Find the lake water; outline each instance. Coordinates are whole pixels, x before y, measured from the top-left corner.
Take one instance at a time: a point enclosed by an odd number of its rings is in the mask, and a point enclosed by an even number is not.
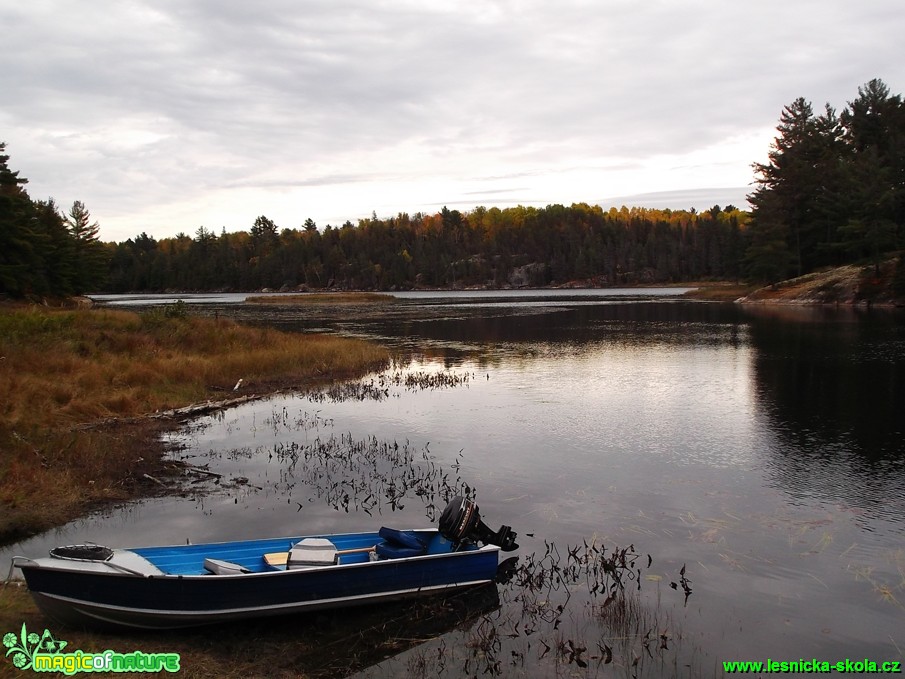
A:
[[[905,649],[905,320],[900,311],[753,307],[682,301],[663,290],[615,296],[568,291],[513,294],[412,295],[387,308],[332,309],[315,315],[310,309],[253,308],[227,300],[210,300],[196,309],[301,331],[318,330],[378,340],[398,353],[395,367],[341,391],[273,397],[200,420],[172,438],[180,457],[225,476],[215,493],[139,503],[0,551],[0,568],[7,569],[11,554],[36,554],[63,542],[90,540],[117,546],[349,530],[386,525],[406,527],[432,523],[450,490],[472,489],[489,525],[509,524],[519,533],[520,563],[539,578],[499,585],[501,605],[478,620],[361,671],[362,676],[469,676],[485,672],[506,676],[604,676],[635,671],[644,676],[721,674],[723,660],[902,660]],[[615,620],[582,557],[586,546],[633,547],[639,556],[627,592],[635,606],[632,621]],[[610,648],[614,665],[603,664]]]

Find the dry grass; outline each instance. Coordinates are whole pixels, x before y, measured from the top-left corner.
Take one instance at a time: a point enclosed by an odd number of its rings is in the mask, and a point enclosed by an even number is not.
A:
[[[337,293],[320,293],[286,294],[262,296],[253,296],[246,299],[247,303],[301,305],[309,304],[338,305],[385,303],[392,303],[396,301],[395,297],[388,294],[365,292],[341,292]]]
[[[243,379],[242,394],[257,393],[360,373],[387,363],[387,350],[365,342],[328,336],[291,334],[269,329],[245,327],[229,320],[171,316],[161,311],[143,314],[106,310],[54,310],[37,307],[0,308],[0,544],[60,524],[101,503],[126,499],[150,490],[143,475],[160,473],[159,424],[147,422],[85,430],[84,425],[114,418],[132,418],[230,394],[238,379]]]

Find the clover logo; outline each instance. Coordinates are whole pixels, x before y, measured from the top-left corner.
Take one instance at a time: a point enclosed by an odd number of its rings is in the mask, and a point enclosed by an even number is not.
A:
[[[55,639],[49,630],[45,629],[42,635],[27,632],[25,623],[23,623],[19,637],[14,633],[8,633],[3,636],[3,645],[7,648],[6,657],[12,656],[11,660],[14,666],[22,670],[26,670],[32,667],[34,655],[39,652],[50,653],[60,653],[66,646],[68,642]]]

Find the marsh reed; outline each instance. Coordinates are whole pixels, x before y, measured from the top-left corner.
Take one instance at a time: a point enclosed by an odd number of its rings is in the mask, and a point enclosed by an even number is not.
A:
[[[207,400],[231,397],[240,378],[240,394],[268,393],[281,388],[305,388],[315,383],[352,376],[385,366],[390,358],[384,348],[362,341],[329,336],[287,333],[271,329],[242,326],[228,319],[192,317],[183,306],[173,305],[140,314],[106,309],[60,310],[34,306],[0,308],[0,543],[8,542],[62,523],[104,502],[115,502],[154,491],[144,474],[161,475],[160,423],[144,421],[142,416]],[[103,422],[105,426],[84,426]]]

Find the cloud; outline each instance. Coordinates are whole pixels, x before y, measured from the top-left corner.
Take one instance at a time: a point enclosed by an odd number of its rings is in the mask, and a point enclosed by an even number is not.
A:
[[[866,80],[881,76],[896,93],[904,85],[905,67],[897,52],[905,20],[894,0],[857,5],[836,0],[789,3],[769,0],[746,6],[709,0],[633,2],[500,0],[478,4],[395,0],[220,1],[142,0],[67,4],[34,0],[0,8],[4,33],[0,125],[13,167],[29,178],[32,195],[87,203],[107,239],[122,240],[145,230],[161,237],[196,227],[246,229],[260,213],[286,226],[299,226],[309,215],[320,224],[446,204],[466,205],[474,198],[544,204],[748,184],[752,162],[764,160],[781,108],[798,96],[842,108]]]
[[[751,186],[740,186],[738,187],[709,187],[685,190],[653,192],[622,196],[614,196],[601,199],[596,201],[604,207],[641,206],[657,209],[688,210],[693,208],[700,212],[719,204],[723,208],[732,205],[741,209],[750,209],[746,197],[753,191]]]

